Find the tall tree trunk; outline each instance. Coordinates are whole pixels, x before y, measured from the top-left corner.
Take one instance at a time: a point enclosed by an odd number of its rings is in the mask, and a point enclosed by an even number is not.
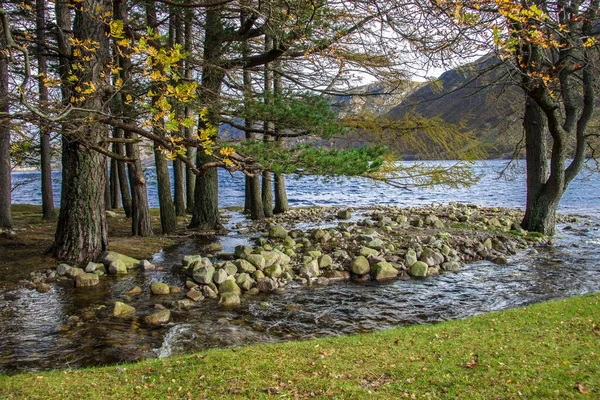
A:
[[[262,176],[262,191],[261,195],[263,204],[264,216],[268,218],[273,216],[273,192],[272,173],[269,171],[263,171]],[[273,70],[268,62],[264,67],[264,100],[265,104],[270,104],[273,92]],[[264,142],[269,141],[274,129],[271,123],[267,121],[264,121]],[[273,49],[273,39],[267,35],[265,37],[265,53]]]
[[[131,229],[132,235],[144,237],[153,236],[152,223],[149,206],[146,181],[142,164],[140,150],[137,141],[139,136],[133,132],[125,131],[124,134],[125,138],[131,140],[125,144],[126,154],[128,158],[136,160],[132,163],[128,164],[127,168],[131,190],[131,216],[132,220]],[[118,56],[119,64],[121,69],[120,76],[125,83],[124,90],[128,89],[129,76],[132,65],[131,60],[126,57]],[[127,25],[128,16],[127,13],[127,0],[113,0],[113,11],[116,17],[121,20]],[[135,115],[135,110],[124,102],[122,96],[120,96],[120,103],[123,107],[124,116]]]
[[[278,214],[283,213],[289,210],[289,206],[287,196],[285,182],[285,175],[281,173],[274,173],[275,195],[275,203],[274,214]],[[282,78],[280,73],[281,67],[281,60],[277,60],[272,64],[274,65],[273,88],[274,97],[280,97],[283,95]],[[275,125],[274,130],[276,140],[280,146],[283,145],[281,137],[279,135],[280,130],[279,126]]]
[[[8,228],[12,227],[11,204],[11,175],[10,152],[10,119],[0,119],[0,228]],[[8,62],[8,58],[4,51],[0,51],[0,112],[5,113],[9,113],[9,106],[8,95],[9,91]]]
[[[193,212],[194,204],[194,196],[196,176],[190,168],[187,165],[185,170],[186,178],[186,212],[190,214]],[[184,49],[188,54],[192,54],[193,40],[193,32],[192,30],[193,24],[192,20],[193,16],[193,12],[191,8],[186,8],[184,13],[185,17],[184,26]],[[184,62],[184,78],[189,81],[192,79],[192,63],[191,56],[189,56]],[[190,162],[194,162],[196,155],[196,148],[192,146],[188,146],[187,149],[186,156]],[[185,128],[185,133],[186,139],[191,140],[193,139],[193,127]],[[192,107],[186,106],[184,111],[186,119],[192,117]]]
[[[176,158],[173,162],[174,195],[175,212],[177,216],[181,216],[185,215],[186,209],[185,201],[186,191],[185,186],[186,182],[185,177],[185,170],[183,162]],[[183,47],[184,43],[183,36],[184,36],[182,19],[176,11],[170,16],[170,45],[178,44]],[[183,68],[183,61],[181,61],[178,66],[179,72],[182,77],[184,73]],[[178,107],[176,110],[176,118],[182,118],[182,110]],[[182,126],[179,130],[179,137],[185,137],[185,130]]]
[[[105,177],[104,181],[105,183],[104,192],[104,196],[105,210],[112,210],[112,205],[111,201],[112,199],[112,192],[110,174],[109,168],[110,162],[105,156],[105,169],[104,167]]]
[[[214,7],[206,9],[204,49],[200,100],[202,105],[208,108],[208,121],[214,126],[218,128],[220,124],[220,96],[221,88],[224,77],[224,72],[219,66],[223,52],[222,41],[223,36],[222,7]],[[194,206],[190,228],[209,229],[219,229],[221,225],[218,208],[218,171],[214,168],[210,168],[205,175],[196,178]],[[213,157],[199,149],[196,160],[198,167],[202,167],[206,163],[214,161]],[[206,128],[200,118],[199,129]]]
[[[171,184],[167,161],[166,157],[159,148],[159,144],[154,144],[154,150],[159,204],[161,225],[162,231],[165,234],[175,232],[177,225],[175,209],[171,192]],[[146,2],[147,25],[153,29],[156,29],[158,25],[156,14],[155,2]],[[155,135],[162,135],[162,129],[156,126],[160,121],[155,121],[153,129]],[[158,97],[153,97],[151,106],[155,107]],[[153,91],[160,94],[160,88],[154,86]]]
[[[54,207],[52,180],[51,171],[51,152],[50,133],[45,122],[40,120],[39,124],[40,140],[40,147],[41,162],[40,166],[41,172],[42,217],[44,219],[54,218],[56,214]],[[45,55],[46,49],[46,9],[44,0],[36,0],[36,38],[37,44],[38,78],[39,100],[41,107],[44,109],[48,101],[48,91],[44,79],[47,75],[47,60]]]
[[[121,205],[121,193],[119,180],[118,169],[117,164],[118,166],[118,161],[115,159],[110,159],[110,201],[112,209],[119,209]]]
[[[61,206],[53,250],[55,256],[59,259],[82,263],[96,259],[106,248],[108,243],[107,228],[103,192],[106,184],[105,177],[106,170],[105,157],[85,147],[80,140],[80,135],[85,134],[85,141],[100,146],[107,134],[105,126],[83,118],[83,126],[74,126],[72,132],[63,132],[63,164]],[[93,55],[93,59],[83,63],[82,78],[91,82],[98,88],[106,86],[109,73],[105,69],[109,59],[108,43],[103,22],[98,16],[110,10],[110,0],[84,0],[77,9],[73,31],[76,38],[82,41],[89,40],[98,43],[98,47]],[[105,111],[101,92],[97,92],[83,101],[82,107],[100,111]]]
[[[121,196],[121,200],[126,217],[131,219],[132,213],[132,199],[128,181],[128,177],[125,162],[117,161],[116,165],[117,169],[119,189]],[[113,143],[113,152],[118,155],[124,157],[126,153],[123,143]],[[121,140],[124,136],[122,129],[114,128],[113,131],[113,137]],[[117,99],[122,103],[122,96],[119,95]]]

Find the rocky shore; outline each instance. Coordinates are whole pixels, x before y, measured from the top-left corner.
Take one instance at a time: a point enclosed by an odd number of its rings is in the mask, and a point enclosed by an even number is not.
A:
[[[183,257],[180,264],[173,267],[174,273],[185,275],[185,286],[175,286],[153,281],[147,294],[139,287],[132,287],[123,298],[113,300],[103,311],[108,317],[123,318],[143,317],[145,324],[158,325],[169,322],[171,310],[187,310],[200,302],[213,301],[216,307],[234,307],[243,302],[245,296],[282,291],[292,282],[303,285],[328,285],[343,280],[368,281],[382,281],[398,279],[423,279],[430,276],[457,271],[465,264],[481,260],[488,260],[500,266],[507,263],[510,256],[532,244],[546,241],[543,236],[523,231],[518,224],[522,216],[522,211],[451,203],[447,205],[414,208],[378,207],[360,210],[319,207],[295,209],[261,223],[239,224],[238,230],[255,234],[254,244],[236,246],[234,253],[224,253],[218,242],[206,247],[204,254],[190,254]],[[147,260],[138,260],[113,252],[105,252],[100,259],[83,267],[61,264],[54,268],[32,274],[28,286],[41,292],[50,290],[52,281],[70,279],[79,291],[99,285],[104,275],[122,275],[140,271],[150,271],[157,268]],[[135,296],[150,296],[157,305],[152,313],[141,316],[128,302]],[[302,225],[313,227],[299,230]]]

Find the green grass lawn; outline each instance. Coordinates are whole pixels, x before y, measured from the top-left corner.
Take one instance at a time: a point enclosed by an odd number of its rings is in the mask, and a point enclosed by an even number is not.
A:
[[[600,298],[599,294],[539,304],[533,306],[432,325],[415,326],[361,335],[218,350],[160,360],[150,360],[134,364],[89,369],[31,373],[0,377],[0,398],[92,398],[139,399],[158,398],[337,398],[394,399],[398,398],[489,399],[532,398],[539,399],[600,398]]]

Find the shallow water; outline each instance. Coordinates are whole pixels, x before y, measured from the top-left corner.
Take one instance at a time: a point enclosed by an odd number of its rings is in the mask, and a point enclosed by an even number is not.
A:
[[[569,228],[560,225],[552,246],[540,246],[510,258],[507,266],[480,262],[465,266],[461,271],[419,280],[401,280],[385,283],[338,282],[327,286],[300,287],[291,283],[283,293],[245,297],[239,308],[222,310],[211,299],[188,311],[172,310],[172,321],[164,327],[148,327],[141,317],[132,321],[122,321],[102,316],[100,309],[116,298],[136,307],[138,316],[151,314],[159,298],[148,295],[150,282],[159,281],[182,286],[186,278],[170,269],[184,255],[197,252],[206,241],[193,239],[181,246],[165,250],[155,255],[154,261],[164,269],[102,279],[98,288],[74,289],[71,282],[55,283],[49,293],[42,294],[24,289],[0,292],[0,373],[57,368],[74,368],[137,360],[150,357],[161,357],[215,347],[225,347],[372,331],[400,326],[454,319],[546,300],[600,291],[600,199],[600,184],[597,176],[575,181],[560,207],[563,211],[587,214]],[[296,205],[391,204],[419,205],[434,202],[461,201],[500,206],[521,206],[523,201],[522,176],[513,181],[495,181],[486,175],[476,187],[465,191],[429,190],[396,193],[391,188],[369,185],[365,181],[345,180],[334,185],[320,187],[322,195],[314,195],[314,181],[289,181],[290,195]],[[227,251],[248,240],[247,236],[233,234],[221,239]],[[124,293],[136,284],[144,288],[144,294],[128,299]],[[174,295],[160,298],[161,303],[178,300],[181,296]],[[235,189],[225,189],[227,199],[236,198]],[[237,215],[231,223],[240,222]]]

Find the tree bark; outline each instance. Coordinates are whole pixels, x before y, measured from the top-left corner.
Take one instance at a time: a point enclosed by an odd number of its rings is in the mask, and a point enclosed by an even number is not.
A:
[[[63,165],[61,205],[53,249],[55,255],[58,259],[81,263],[94,260],[107,248],[108,240],[104,197],[106,166],[104,156],[84,146],[84,142],[99,145],[107,135],[106,125],[90,122],[86,118],[82,126],[74,126],[70,132],[63,132],[62,146],[63,150],[62,161]],[[99,43],[91,61],[83,63],[82,78],[91,82],[98,88],[106,86],[109,74],[105,66],[109,61],[108,43],[103,22],[97,17],[110,9],[110,0],[85,0],[76,11],[73,33],[76,38],[83,41],[88,40]],[[83,101],[82,107],[101,111],[105,111],[101,92],[97,92]]]
[[[171,184],[167,161],[166,157],[159,148],[159,144],[155,144],[154,149],[155,163],[157,180],[160,215],[162,233],[166,234],[174,232],[177,227],[177,222],[174,203],[171,192]],[[146,2],[147,25],[154,30],[158,24],[157,20],[155,2]],[[156,125],[161,123],[155,120],[153,129],[155,135],[162,135],[162,129],[158,129]],[[152,88],[155,93],[160,93],[161,88],[156,87]],[[153,96],[152,103],[154,108],[158,98]]]
[[[193,44],[193,32],[192,30],[193,24],[192,20],[193,16],[193,12],[191,8],[186,8],[184,13],[185,17],[184,26],[184,50],[191,55],[184,61],[184,78],[188,81],[192,79],[192,63],[191,56]],[[190,168],[187,165],[185,169],[186,185],[186,212],[190,214],[193,212],[194,206],[194,196],[196,176]],[[187,149],[186,156],[190,162],[194,162],[196,155],[196,148],[192,146],[188,146]],[[193,139],[193,127],[185,128],[185,133],[186,139],[191,140]],[[192,116],[192,108],[186,105],[184,112],[186,119]]]
[[[11,175],[10,152],[10,119],[2,119],[0,122],[0,228],[9,228],[13,226],[11,211]],[[4,51],[0,51],[0,112],[5,113],[9,113],[8,91],[9,93],[8,59]]]
[[[40,140],[40,149],[41,161],[40,165],[41,173],[42,216],[43,219],[50,219],[56,216],[54,205],[51,169],[51,152],[50,133],[44,121],[40,120],[39,124]],[[46,9],[44,0],[36,0],[36,39],[37,43],[38,79],[39,101],[41,107],[44,108],[48,102],[48,91],[44,80],[47,75],[47,60],[45,55],[46,49]]]
[[[269,170],[262,173],[262,190],[261,194],[264,213],[265,218],[269,218],[273,216],[273,193],[272,174]],[[263,95],[265,104],[270,104],[273,91],[273,72],[268,62],[264,67],[264,91]],[[270,135],[274,129],[271,123],[267,121],[264,121],[264,137],[263,139],[265,142],[270,140]],[[273,39],[266,34],[264,48],[265,52],[269,52],[273,47]]]
[[[175,212],[177,216],[184,216],[186,212],[186,207],[185,203],[186,191],[185,184],[186,184],[184,163],[181,160],[177,159],[173,161],[174,198]],[[178,44],[183,47],[184,43],[183,36],[183,28],[182,19],[176,11],[170,16],[170,45]],[[175,112],[178,119],[182,117],[182,110],[178,107]],[[178,66],[179,72],[183,77],[183,61],[181,61]],[[179,137],[185,137],[185,130],[183,127],[179,129]]]
[[[275,195],[275,203],[274,214],[278,214],[283,213],[289,210],[289,206],[287,196],[285,182],[285,175],[280,173],[274,173]],[[281,60],[277,60],[273,62],[274,66],[273,83],[273,93],[275,97],[279,97],[283,95],[283,91],[281,74],[279,72],[281,68]],[[283,146],[282,139],[279,135],[280,129],[275,123],[274,131],[278,145]]]
[[[111,186],[112,186],[111,174],[109,166],[111,164],[111,160],[110,160],[105,157],[105,178],[104,183],[105,181],[104,196],[105,210],[112,210],[112,194],[113,190]]]
[[[132,220],[131,229],[132,235],[144,237],[153,236],[152,223],[149,206],[146,181],[141,160],[141,156],[138,143],[138,135],[132,132],[124,131],[124,137],[131,140],[125,146],[126,153],[127,157],[136,160],[132,163],[128,164],[127,168],[131,193],[131,216]],[[126,57],[119,56],[118,61],[121,69],[120,76],[125,83],[124,90],[128,90],[128,85],[130,73],[132,66],[131,60]],[[128,19],[127,10],[127,0],[114,0],[113,4],[113,8],[115,16],[126,24]],[[135,112],[130,105],[126,105],[121,94],[120,97],[120,103],[123,108],[124,116],[135,115]]]
[[[116,169],[118,177],[119,190],[121,197],[121,202],[123,206],[124,212],[127,218],[131,218],[132,214],[132,199],[128,181],[128,177],[125,163],[117,160],[116,165]],[[120,156],[125,157],[126,154],[123,143],[113,143],[113,152]],[[122,129],[114,128],[113,131],[113,137],[119,139],[124,137]],[[118,96],[118,100],[122,103],[122,96]]]
[[[224,72],[219,66],[223,52],[222,40],[223,36],[222,7],[213,7],[206,10],[204,48],[200,99],[202,105],[208,108],[208,119],[211,124],[218,128],[220,124],[220,106],[219,101],[222,83],[224,78]],[[221,225],[218,208],[218,171],[214,168],[210,168],[205,175],[196,177],[193,216],[189,227],[201,229],[220,229]],[[208,155],[203,151],[199,149],[196,160],[198,167],[214,160],[212,156]],[[199,129],[206,128],[200,118]]]

